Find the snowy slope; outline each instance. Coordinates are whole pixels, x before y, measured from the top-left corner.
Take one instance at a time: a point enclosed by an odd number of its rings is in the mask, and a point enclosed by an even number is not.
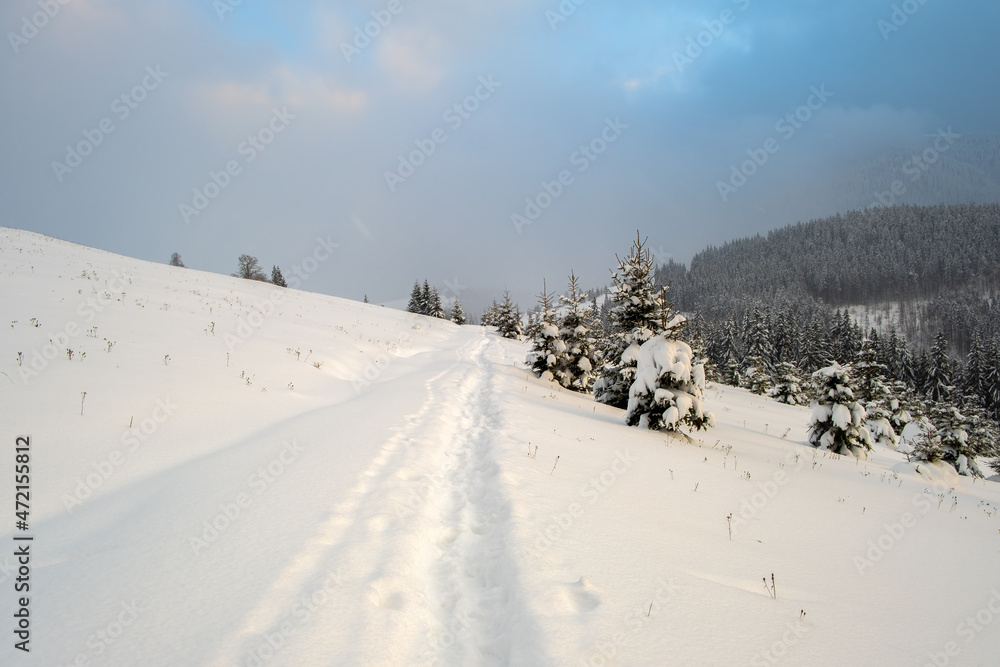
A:
[[[0,231],[0,377],[1,498],[13,499],[14,437],[32,436],[32,653],[15,651],[10,632],[0,651],[0,665],[801,665],[996,664],[1000,633],[991,623],[1000,607],[1000,486],[909,464],[896,452],[878,449],[867,462],[825,456],[804,445],[808,411],[714,384],[705,396],[719,426],[688,441],[625,427],[620,412],[533,378],[522,368],[526,347],[485,331],[378,307],[190,270],[149,264],[11,229]],[[13,508],[0,533],[0,600],[14,613]],[[776,600],[764,587],[774,573]]]

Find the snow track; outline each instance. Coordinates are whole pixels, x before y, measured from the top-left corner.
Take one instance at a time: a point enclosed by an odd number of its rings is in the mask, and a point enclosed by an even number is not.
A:
[[[487,336],[477,332],[457,350],[455,363],[425,380],[425,397],[418,410],[405,417],[318,528],[307,539],[242,620],[238,632],[220,642],[211,665],[251,665],[271,654],[267,646],[280,645],[266,664],[293,664],[307,654],[311,664],[364,664],[366,656],[382,654],[385,664],[460,665],[507,665],[533,653],[532,628],[520,590],[510,534],[510,504],[504,492],[493,448],[493,434],[503,420],[493,396],[493,371],[486,352],[492,344]],[[323,603],[291,633],[283,631],[294,619],[314,596]]]

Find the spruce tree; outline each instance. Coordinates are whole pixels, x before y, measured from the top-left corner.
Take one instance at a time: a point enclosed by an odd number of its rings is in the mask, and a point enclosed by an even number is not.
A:
[[[451,319],[452,322],[458,325],[462,325],[466,324],[466,317],[462,308],[460,301],[456,298],[452,306]]]
[[[421,289],[418,281],[415,281],[411,294],[407,308],[408,312],[417,314],[421,314],[421,299],[422,301]]]
[[[697,360],[690,346],[685,342],[669,337],[669,333],[663,332],[644,342],[635,352],[636,362],[635,379],[629,390],[629,398],[626,415],[626,424],[656,430],[678,431],[683,425],[696,430],[714,426],[714,414],[703,410],[702,395],[705,384],[704,365]]]
[[[432,315],[433,312],[432,307],[432,292],[428,280],[424,279],[420,294],[419,304],[420,308],[420,314],[427,315]]]
[[[610,313],[610,327],[602,343],[603,364],[599,378],[594,386],[595,397],[600,402],[621,408],[627,408],[629,389],[634,381],[638,348],[645,342],[664,331],[663,323],[665,306],[662,293],[654,284],[654,266],[649,252],[638,235],[628,256],[619,260],[618,270],[612,273],[613,287],[610,293],[613,304]],[[679,321],[672,315],[667,325],[678,328],[683,322],[683,317]]]
[[[953,391],[952,380],[952,365],[948,353],[948,346],[943,331],[938,331],[931,354],[930,362],[927,366],[927,373],[924,387],[931,400],[936,402],[949,400]]]
[[[580,293],[577,277],[571,272],[568,294],[560,297],[565,313],[561,323],[560,336],[565,343],[567,348],[563,358],[563,362],[556,374],[561,384],[565,387],[582,392],[589,392],[594,378],[594,370],[598,365],[600,357],[592,333],[594,310],[585,307],[585,295]]]
[[[503,301],[499,304],[496,316],[496,327],[501,336],[511,339],[520,340],[523,334],[523,327],[521,319],[521,314],[516,304],[512,301],[508,290],[504,290]]]
[[[282,274],[281,270],[277,265],[273,265],[271,275],[271,283],[277,286],[283,287],[287,287],[287,283]]]
[[[539,295],[539,311],[536,317],[531,351],[527,355],[526,362],[535,374],[542,379],[550,381],[557,380],[564,386],[565,378],[556,376],[565,365],[565,356],[567,349],[565,342],[561,339],[558,322],[552,307],[552,296],[548,291],[543,280],[543,290]]]
[[[186,267],[182,260],[180,254],[176,252],[173,252],[169,264],[176,267]]]
[[[817,398],[813,403],[813,408],[808,435],[809,443],[815,447],[829,450],[839,454],[861,457],[873,447],[870,433],[864,425],[865,415],[865,408],[855,400],[850,366],[842,366],[836,363],[815,372],[812,377],[817,389]]]
[[[804,405],[809,402],[807,394],[804,390],[798,367],[789,362],[781,362],[776,369],[776,380],[774,386],[766,393],[780,403],[792,405]]]
[[[436,288],[431,288],[429,294],[427,315],[441,319],[446,319],[446,315],[442,303],[439,292]]]

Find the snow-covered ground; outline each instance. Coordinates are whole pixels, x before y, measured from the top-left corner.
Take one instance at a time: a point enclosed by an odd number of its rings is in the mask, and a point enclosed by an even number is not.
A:
[[[0,537],[0,596],[7,620],[0,665],[69,665],[994,665],[1000,652],[1000,486],[910,464],[897,452],[878,448],[867,462],[825,455],[805,445],[808,412],[728,387],[709,386],[705,400],[719,424],[689,441],[623,426],[623,413],[531,377],[521,364],[528,348],[485,331],[384,308],[191,270],[142,262],[24,232],[0,228],[0,415],[0,497],[8,510]],[[31,653],[15,650],[16,568],[13,537],[32,534],[30,579]],[[31,530],[14,528],[14,444],[22,434],[31,437]]]

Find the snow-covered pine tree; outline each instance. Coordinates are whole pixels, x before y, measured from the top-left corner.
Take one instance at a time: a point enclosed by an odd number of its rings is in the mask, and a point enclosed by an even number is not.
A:
[[[536,316],[531,350],[526,357],[526,362],[535,374],[542,379],[550,381],[559,380],[562,385],[562,379],[555,376],[565,364],[566,343],[561,339],[558,323],[558,319],[552,307],[552,295],[548,293],[546,284],[543,280],[543,291],[538,295],[539,301],[539,311]]]
[[[420,307],[420,314],[427,315],[432,315],[433,310],[432,295],[431,288],[427,279],[424,279],[421,290],[419,303]]]
[[[520,340],[523,334],[523,327],[521,319],[521,314],[516,304],[512,301],[508,290],[504,290],[503,301],[499,304],[496,316],[496,321],[495,325],[499,333],[505,338]]]
[[[637,232],[637,237],[628,256],[619,260],[618,270],[612,273],[613,286],[609,293],[612,303],[609,328],[602,340],[603,364],[593,390],[597,401],[621,408],[627,408],[629,401],[629,391],[634,381],[638,348],[644,343],[663,331],[663,293],[654,285],[654,265],[648,250]]]
[[[771,334],[767,320],[759,308],[755,308],[748,316],[744,336],[746,347],[743,363],[740,370],[746,387],[759,394],[765,393],[770,386],[762,386],[769,384],[770,375],[773,369],[772,364],[774,352],[771,342]],[[753,376],[757,389],[751,388],[747,381],[747,376]],[[750,372],[751,367],[755,372]]]
[[[561,323],[560,336],[565,343],[567,349],[563,357],[563,362],[556,372],[556,377],[563,386],[581,392],[589,392],[594,378],[594,370],[598,365],[600,357],[591,330],[593,323],[593,315],[596,311],[585,306],[586,296],[580,292],[577,276],[571,272],[568,294],[560,297],[565,313]]]
[[[879,362],[877,345],[872,339],[866,339],[861,344],[854,366],[854,372],[856,380],[856,398],[864,405],[866,412],[865,422],[874,442],[894,448],[898,445],[898,435],[892,424],[892,417],[896,408],[892,403],[891,391],[886,382],[885,374],[887,370],[885,366]]]
[[[978,332],[974,332],[972,338],[962,380],[962,387],[966,396],[982,399],[984,393],[985,378],[987,371],[987,363],[986,352],[983,346],[981,337]]]
[[[962,475],[983,477],[983,475],[976,462],[979,452],[974,451],[969,445],[969,435],[965,428],[966,418],[954,405],[946,402],[935,402],[930,407],[929,419],[933,427],[917,443],[913,453],[918,460],[931,462],[942,461],[950,464]]]
[[[421,303],[422,297],[420,285],[418,281],[415,281],[408,304],[407,309],[408,312],[418,314],[422,313]]]
[[[741,386],[758,395],[765,395],[770,391],[773,385],[770,375],[767,369],[767,365],[763,358],[758,355],[753,355],[744,360],[745,367],[741,375]]]
[[[431,288],[430,290],[428,302],[428,315],[442,319],[446,319],[446,314],[443,307],[439,292],[436,288]]]
[[[451,321],[456,324],[461,325],[466,324],[466,317],[460,301],[456,298],[452,306],[451,313]]]
[[[271,283],[277,286],[282,287],[287,287],[287,283],[282,274],[281,270],[277,265],[273,265],[271,275]]]
[[[808,396],[803,388],[802,381],[798,367],[789,362],[781,362],[776,369],[776,381],[774,385],[768,392],[768,396],[781,403],[792,405],[806,405],[809,401]]]
[[[175,267],[185,267],[180,254],[176,252],[173,252],[169,264]]]
[[[626,424],[657,430],[677,431],[683,426],[695,429],[705,429],[714,425],[714,414],[703,410],[702,395],[705,384],[704,366],[695,356],[690,346],[686,343],[662,333],[649,339],[637,347],[633,345],[628,348],[626,355],[634,353],[636,365],[634,383],[630,386],[626,417]]]
[[[933,402],[949,400],[954,389],[952,381],[952,366],[948,351],[948,344],[943,331],[939,331],[935,338],[927,371],[925,383],[925,391]]]
[[[498,324],[499,313],[500,307],[494,298],[490,306],[487,307],[482,316],[481,321],[482,326],[492,327],[496,327]]]
[[[809,426],[808,438],[811,445],[841,454],[862,457],[873,447],[870,433],[864,424],[866,414],[863,406],[855,400],[850,373],[850,366],[844,366],[835,363],[817,371],[812,376],[814,384],[818,389]]]

